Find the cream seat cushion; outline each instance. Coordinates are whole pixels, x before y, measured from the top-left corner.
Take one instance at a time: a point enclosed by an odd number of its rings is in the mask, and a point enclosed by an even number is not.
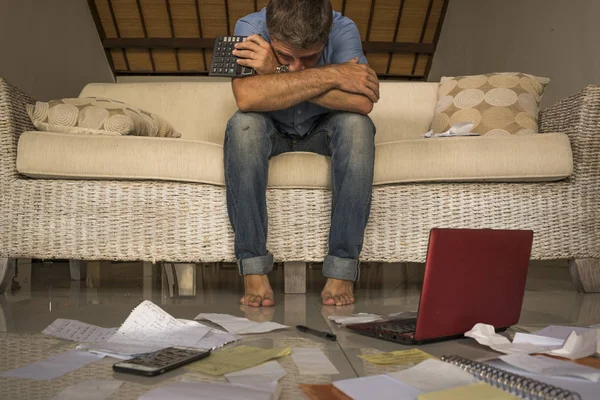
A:
[[[18,143],[17,168],[19,173],[36,178],[159,180],[191,182],[224,185],[223,150],[219,144],[193,140],[146,137],[86,136],[74,134],[31,131],[22,134]],[[435,139],[411,139],[376,144],[374,185],[414,182],[453,181],[523,181],[527,182],[560,180],[572,174],[573,166],[571,147],[567,136],[560,133],[502,137],[466,137]],[[280,188],[330,188],[330,158],[312,153],[297,152],[281,154],[271,159],[268,186]]]

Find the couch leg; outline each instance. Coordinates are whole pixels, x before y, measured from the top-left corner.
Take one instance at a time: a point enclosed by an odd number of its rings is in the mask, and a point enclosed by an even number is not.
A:
[[[15,273],[16,263],[16,259],[0,258],[0,295],[4,293],[10,286],[12,282],[12,278],[14,277]]]
[[[286,294],[297,293],[306,293],[306,270],[307,266],[305,262],[284,262],[284,291]]]
[[[86,279],[87,269],[87,262],[83,260],[78,260],[70,259],[69,262],[71,281],[82,281]]]
[[[583,293],[596,293],[600,292],[600,259],[589,258],[591,259],[573,259],[569,261],[569,270],[573,281],[578,292]]]

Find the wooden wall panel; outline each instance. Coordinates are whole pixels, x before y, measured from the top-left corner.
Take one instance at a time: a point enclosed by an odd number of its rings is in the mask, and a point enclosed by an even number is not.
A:
[[[106,36],[108,38],[114,38],[118,37],[113,19],[111,14],[109,5],[107,0],[95,0],[95,4]]]
[[[254,12],[254,0],[228,0],[229,10],[230,31],[233,36],[235,25],[237,20],[249,14]]]
[[[202,28],[204,37],[214,38],[219,35],[225,35],[227,31],[227,23],[225,9],[225,0],[199,0],[199,4]]]
[[[430,17],[426,28],[423,43],[433,43],[435,35],[441,16],[443,8],[444,2],[446,0],[433,0],[432,7]]]
[[[346,0],[345,11],[345,15],[354,21],[361,35],[362,41],[366,40],[367,30],[371,6],[371,2],[376,0]]]
[[[265,7],[269,0],[88,0],[88,4],[97,11],[97,22],[101,23],[106,39],[177,38],[213,38],[219,35],[233,34],[237,19]],[[362,40],[367,42],[434,43],[438,33],[439,23],[449,0],[332,0],[333,9],[342,12],[356,23]],[[116,72],[131,72],[150,73],[154,70],[158,72],[205,72],[212,56],[211,49],[150,48],[138,48],[132,43],[127,49],[107,49]],[[399,49],[395,54],[379,51],[366,54],[370,66],[380,75],[404,77],[411,76],[420,79],[428,73],[432,58],[427,49],[425,54],[402,54]]]
[[[333,0],[331,1],[333,9],[333,10],[338,12],[342,12],[342,8],[343,0]]]

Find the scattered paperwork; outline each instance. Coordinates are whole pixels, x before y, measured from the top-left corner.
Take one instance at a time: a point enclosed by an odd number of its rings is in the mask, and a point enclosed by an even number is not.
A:
[[[566,340],[574,330],[579,336],[594,329],[584,327],[566,326],[552,325],[547,326],[547,327],[532,333],[536,335],[541,336],[558,339]]]
[[[359,355],[359,357],[376,365],[415,365],[425,360],[435,358],[435,357],[419,349],[411,349],[409,350],[402,350],[385,353],[381,353],[368,355]]]
[[[427,392],[443,390],[479,382],[476,378],[454,365],[434,359],[428,359],[411,368],[388,374],[390,376],[408,385],[425,393]]]
[[[242,370],[225,374],[226,379],[231,383],[237,384],[254,385],[258,384],[276,382],[285,376],[286,372],[277,361],[270,361],[260,365]]]
[[[258,388],[245,385],[239,385],[224,383],[194,382],[184,381],[165,385],[150,391],[141,396],[138,400],[162,400],[166,399],[173,400],[273,400],[275,397],[273,391]]]
[[[100,342],[108,340],[119,328],[103,328],[98,326],[92,325],[75,320],[59,318],[42,331],[45,334],[59,338],[83,343],[90,342]]]
[[[116,380],[109,380],[94,379],[83,381],[68,387],[63,390],[51,400],[104,400],[113,394],[120,387],[123,382]]]
[[[144,301],[134,309],[126,320],[113,336],[104,342],[100,342],[89,345],[81,345],[77,348],[85,349],[91,352],[108,355],[119,358],[127,358],[137,355],[156,351],[171,346],[182,346],[207,349],[212,346],[226,343],[238,339],[227,334],[216,340],[214,336],[219,335],[206,326],[194,321],[176,319],[156,305],[149,301]],[[202,340],[210,331],[212,335],[209,341]]]
[[[335,322],[337,324],[344,326],[351,324],[355,324],[371,322],[380,320],[384,317],[376,314],[362,313],[357,314],[347,315],[333,316],[329,316],[328,319]]]
[[[600,370],[598,369],[576,364],[571,362],[563,361],[543,356],[532,356],[525,354],[512,354],[499,357],[501,360],[520,369],[537,374],[555,376],[569,376],[582,378],[594,382],[600,382]]]
[[[222,327],[228,332],[234,334],[253,334],[269,332],[275,330],[288,328],[288,326],[283,325],[273,322],[262,322],[260,323],[252,321],[248,319],[227,314],[207,313],[200,313],[193,319],[198,320],[202,320],[202,319],[210,321]]]
[[[365,377],[335,381],[333,384],[336,388],[354,400],[414,400],[421,392],[421,391],[387,375],[384,374]]]
[[[596,353],[598,344],[598,332],[593,329],[588,329],[579,335],[576,330],[572,331],[564,342],[565,343],[559,344],[561,339],[542,336],[543,331],[538,331],[535,335],[530,334],[516,333],[515,339],[512,343],[505,337],[495,333],[493,326],[485,324],[477,323],[471,331],[465,333],[465,336],[473,338],[479,343],[489,347],[496,351],[507,354],[520,353],[530,354],[533,353],[545,353],[567,358],[574,359],[582,358]],[[551,345],[547,343],[556,343]]]
[[[485,383],[480,383],[434,392],[419,395],[417,400],[483,400],[515,400],[520,398]]]
[[[339,372],[323,352],[320,348],[292,348],[292,357],[301,375],[328,375],[339,374]]]
[[[229,373],[246,369],[263,363],[267,361],[289,355],[291,351],[290,347],[285,348],[265,349],[249,346],[242,345],[214,352],[208,357],[198,361],[191,363],[186,366],[187,369],[195,372],[199,372],[215,376],[223,375]]]
[[[39,361],[38,361],[17,369],[6,371],[0,376],[5,377],[39,380],[50,380],[61,376],[90,364],[103,358],[103,356],[75,350],[70,350]]]
[[[451,126],[449,130],[441,133],[434,134],[432,129],[423,135],[424,138],[454,137],[457,136],[480,136],[480,134],[471,132],[474,126],[474,123],[468,122],[464,122],[462,123],[458,123]]]

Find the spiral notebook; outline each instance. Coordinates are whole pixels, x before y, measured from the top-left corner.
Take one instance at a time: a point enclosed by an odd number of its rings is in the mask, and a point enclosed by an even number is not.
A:
[[[577,400],[583,400],[580,394],[577,392],[563,388],[526,376],[506,371],[502,369],[483,363],[456,356],[442,356],[441,360],[459,367],[472,375],[476,378],[490,385],[523,399],[539,400],[550,399]]]

